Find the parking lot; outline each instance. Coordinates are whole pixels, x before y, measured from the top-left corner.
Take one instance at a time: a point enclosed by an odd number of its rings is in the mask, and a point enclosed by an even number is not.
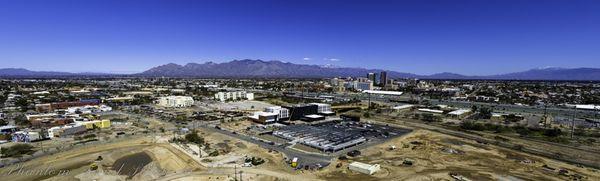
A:
[[[342,152],[345,150],[361,144],[366,144],[370,142],[379,142],[408,133],[410,130],[392,127],[384,125],[370,124],[359,122],[335,122],[331,121],[312,125],[297,125],[287,126],[273,132],[274,136],[288,140],[293,143],[297,143],[312,147],[324,153],[329,153]]]

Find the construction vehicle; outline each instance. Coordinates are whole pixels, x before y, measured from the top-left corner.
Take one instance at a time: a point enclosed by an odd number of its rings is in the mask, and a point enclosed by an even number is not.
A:
[[[91,165],[90,163],[90,170],[93,170],[91,171],[96,170],[98,169],[98,165],[96,163],[92,163]]]
[[[298,165],[298,158],[296,157],[295,156],[292,160],[291,167],[296,168]]]

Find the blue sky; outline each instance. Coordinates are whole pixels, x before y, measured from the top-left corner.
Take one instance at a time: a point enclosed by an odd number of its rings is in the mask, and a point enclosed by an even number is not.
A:
[[[244,0],[240,1],[228,0],[196,0],[132,1],[86,0],[62,1],[0,0],[0,68],[17,67],[30,69],[78,72],[111,72],[124,73],[139,72],[158,65],[169,63],[184,64],[190,62],[202,63],[208,61],[223,62],[235,59],[252,59],[275,60],[306,64],[331,64],[348,67],[380,68],[404,72],[427,74],[442,72],[452,72],[470,75],[484,75],[518,71],[541,67],[600,67],[600,1],[554,0],[474,0],[356,1],[346,0],[342,1]]]

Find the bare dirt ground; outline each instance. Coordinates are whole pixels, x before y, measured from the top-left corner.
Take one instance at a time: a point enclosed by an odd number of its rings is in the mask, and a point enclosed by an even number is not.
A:
[[[450,172],[457,173],[472,180],[497,180],[501,179],[522,180],[572,180],[576,174],[587,180],[600,180],[600,172],[587,168],[582,168],[553,160],[487,145],[480,144],[472,141],[423,130],[417,130],[410,134],[364,150],[362,156],[344,161],[335,162],[320,174],[320,178],[327,180],[345,180],[349,179],[356,180],[454,180],[449,176]],[[350,162],[359,161],[365,163],[381,165],[381,170],[371,176],[359,173],[354,173],[347,168]],[[414,165],[408,166],[403,164],[403,160],[412,160]],[[559,169],[567,170],[566,174],[559,174]],[[556,170],[544,169],[544,164]],[[339,169],[334,166],[339,163],[343,163]],[[397,146],[394,150],[389,149],[391,145]]]
[[[152,158],[153,162],[160,168],[161,172],[147,173],[156,176],[160,176],[165,174],[182,172],[187,171],[197,171],[203,169],[200,165],[188,157],[183,156],[184,154],[164,143],[156,143],[152,137],[135,137],[124,140],[100,145],[92,145],[87,147],[79,148],[44,157],[39,158],[26,162],[22,165],[15,165],[0,169],[0,173],[4,174],[2,180],[9,180],[13,181],[24,180],[117,180],[123,180],[123,177],[116,174],[114,169],[110,168],[114,161],[124,156],[135,153],[144,152],[148,153]],[[90,164],[95,163],[99,166],[99,174],[94,172],[89,173]],[[48,170],[49,169],[55,172],[45,172],[31,173],[30,171]],[[101,161],[95,162],[98,156],[103,156]],[[140,178],[142,181],[146,178]]]
[[[174,174],[168,175],[158,180],[232,180],[235,170],[244,171],[243,180],[275,181],[273,180],[319,180],[313,173],[294,171],[285,163],[283,154],[265,149],[257,145],[240,140],[218,133],[203,129],[198,129],[200,135],[214,148],[221,149],[226,147],[230,147],[230,152],[220,154],[219,156],[209,157],[204,157],[200,160],[207,163],[220,163],[224,160],[230,163],[233,161],[238,165],[242,165],[244,156],[261,158],[265,160],[263,164],[249,168],[245,167],[240,167],[234,168],[226,164],[220,166],[208,168],[205,170],[186,173]],[[231,159],[229,158],[242,158],[240,159]]]

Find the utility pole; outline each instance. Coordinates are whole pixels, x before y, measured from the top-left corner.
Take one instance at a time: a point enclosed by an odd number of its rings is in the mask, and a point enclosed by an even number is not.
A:
[[[576,107],[573,107],[572,121],[571,128],[571,139],[575,138],[574,137],[574,128],[576,113]]]
[[[243,171],[238,172],[240,173],[240,175],[239,178],[240,176],[240,181],[244,180],[242,178]]]
[[[544,104],[544,127],[548,128],[547,127],[549,126],[548,122],[547,111],[547,106],[548,105]]]
[[[234,180],[237,180],[237,165],[234,165]]]
[[[368,94],[368,110],[372,109],[371,108],[371,94],[370,93],[366,93]]]

